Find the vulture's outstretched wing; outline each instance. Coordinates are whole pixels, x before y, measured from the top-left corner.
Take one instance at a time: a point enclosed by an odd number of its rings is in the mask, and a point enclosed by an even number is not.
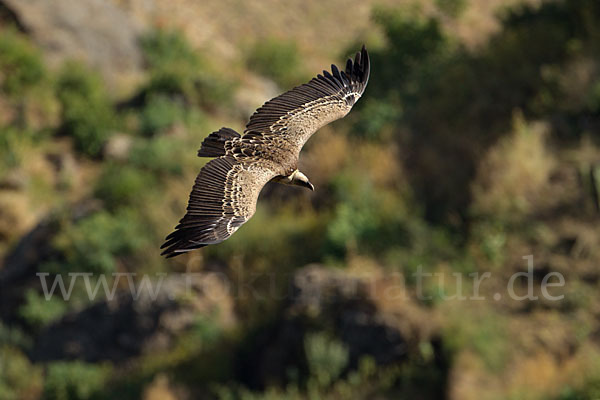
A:
[[[244,223],[251,218],[255,211],[258,196],[264,185],[276,175],[269,167],[269,162],[251,157],[245,157],[239,160],[229,156],[224,156],[211,161],[204,166],[197,177],[189,199],[186,215],[181,219],[174,232],[167,236],[166,241],[160,248],[166,248],[161,255],[172,257],[188,251],[224,241],[230,236]]]
[[[331,66],[332,72],[325,71],[307,83],[297,87],[267,102],[252,115],[243,134],[245,138],[256,136],[266,136],[276,134],[284,135],[295,151],[299,152],[304,144],[316,130],[325,125],[346,115],[363,93],[368,82],[370,71],[369,57],[364,45],[361,51],[356,54],[354,61],[348,58],[345,71],[340,71],[335,65]]]

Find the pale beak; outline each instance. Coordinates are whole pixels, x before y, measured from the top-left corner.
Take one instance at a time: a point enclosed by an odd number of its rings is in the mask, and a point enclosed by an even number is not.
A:
[[[305,187],[311,190],[312,191],[314,191],[314,187],[310,181],[308,179],[302,172],[298,171],[296,171],[293,178],[292,184],[299,186]]]
[[[310,181],[306,180],[301,180],[299,179],[294,181],[294,184],[298,186],[304,187],[309,189],[312,191],[314,191],[314,187]]]

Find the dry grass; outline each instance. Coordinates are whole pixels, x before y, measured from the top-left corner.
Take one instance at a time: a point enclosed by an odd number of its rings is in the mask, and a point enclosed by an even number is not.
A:
[[[145,400],[177,400],[178,398],[169,387],[169,382],[167,377],[163,374],[158,374],[154,379],[151,384],[148,385],[145,390],[142,398]]]
[[[521,215],[531,210],[533,205],[540,201],[540,196],[544,187],[548,183],[550,174],[555,165],[555,161],[546,144],[547,129],[546,125],[539,123],[526,123],[519,114],[515,118],[513,133],[502,140],[489,151],[478,168],[478,175],[472,188],[474,200],[474,209],[478,214],[507,216],[511,214]]]

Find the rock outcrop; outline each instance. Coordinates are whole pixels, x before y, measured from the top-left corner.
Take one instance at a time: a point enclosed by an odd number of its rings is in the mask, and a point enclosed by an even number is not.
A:
[[[85,62],[101,71],[105,79],[115,87],[126,80],[137,76],[143,65],[143,59],[138,43],[143,27],[120,8],[111,2],[102,0],[55,0],[51,1],[41,0],[0,0],[0,8],[5,10],[4,14],[11,16],[21,30],[23,30],[43,49],[48,61],[55,64],[66,59],[77,59]]]
[[[39,361],[64,360],[74,359],[95,362],[107,360],[117,362],[123,362],[134,357],[170,349],[181,335],[197,326],[201,319],[207,319],[206,323],[215,323],[221,330],[231,326],[235,321],[233,310],[233,304],[228,292],[228,288],[214,273],[166,276],[159,287],[157,281],[152,282],[152,287],[156,290],[140,290],[140,297],[133,296],[129,290],[122,291],[112,300],[99,302],[79,312],[68,315],[49,327],[39,335],[31,354],[32,359]]]
[[[291,296],[277,324],[256,335],[258,339],[252,346],[254,354],[245,354],[241,369],[242,379],[252,386],[259,387],[275,381],[284,384],[289,367],[305,369],[304,365],[298,365],[298,360],[304,360],[304,342],[307,334],[320,331],[328,332],[344,343],[349,353],[349,369],[355,369],[363,356],[370,356],[379,365],[401,362],[417,350],[419,342],[435,340],[437,327],[435,321],[427,310],[417,305],[404,290],[402,283],[378,271],[373,274],[355,275],[346,271],[310,264],[296,273],[291,282]]]

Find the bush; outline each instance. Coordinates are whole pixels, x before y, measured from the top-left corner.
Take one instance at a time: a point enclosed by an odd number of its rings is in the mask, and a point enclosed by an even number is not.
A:
[[[329,338],[325,333],[321,332],[307,335],[304,344],[305,352],[309,370],[312,378],[317,386],[323,388],[328,386],[336,380],[347,366],[349,359],[349,355],[348,348],[341,342],[335,339]]]
[[[511,341],[504,316],[484,309],[481,313],[474,309],[467,312],[463,309],[449,315],[452,319],[447,322],[443,330],[443,338],[447,355],[451,357],[466,349],[471,351],[479,357],[489,372],[497,372],[502,371],[510,360]]]
[[[30,363],[26,356],[19,351],[11,347],[4,345],[0,347],[0,392],[2,400],[36,399],[40,397],[43,379],[40,368],[35,366]]]
[[[556,161],[545,143],[549,130],[546,125],[538,123],[529,123],[525,121],[522,115],[518,114],[514,119],[512,133],[508,136],[501,139],[483,158],[479,166],[472,187],[473,198],[471,208],[474,215],[503,220],[507,222],[521,219],[523,215],[532,210],[539,211],[544,201],[544,189],[547,185]]]
[[[195,76],[195,71],[191,68],[199,66],[199,57],[181,32],[177,31],[156,30],[143,38],[141,43],[146,61],[150,70],[168,70],[179,65],[180,72],[189,77]]]
[[[64,256],[66,265],[60,265],[60,272],[69,271],[101,273],[113,273],[116,268],[116,257],[131,255],[145,244],[148,237],[148,232],[145,228],[138,212],[128,209],[121,209],[114,215],[102,210],[73,224],[66,227],[55,239],[54,246]],[[49,272],[59,272],[54,270]]]
[[[593,379],[589,379],[582,387],[578,389],[568,388],[564,389],[560,396],[559,396],[557,400],[595,400],[600,398],[600,378]]]
[[[413,221],[403,208],[404,202],[397,193],[383,190],[376,190],[369,178],[357,171],[341,174],[334,182],[334,187],[338,201],[334,209],[332,218],[327,225],[327,232],[325,244],[327,253],[335,258],[343,258],[348,250],[352,250],[372,255],[376,255],[395,247],[411,247]]]
[[[163,95],[156,95],[150,97],[140,114],[140,129],[142,134],[146,136],[150,136],[167,130],[172,127],[178,122],[182,122],[185,118],[185,110],[180,103],[169,98]]]
[[[391,10],[387,8],[374,8],[373,13],[373,20],[384,29],[388,44],[386,48],[378,51],[372,51],[372,71],[371,76],[376,78],[369,84],[371,93],[375,93],[388,95],[400,94],[404,104],[408,101],[415,91],[420,90],[419,74],[430,64],[443,53],[448,50],[449,40],[442,30],[439,20],[435,18],[427,18],[414,12],[409,12],[402,10]]]
[[[34,289],[28,289],[25,293],[25,304],[22,305],[19,310],[19,314],[25,319],[30,326],[40,329],[52,322],[63,316],[67,310],[67,305],[60,299],[56,297],[52,297],[50,300],[47,300]]]
[[[165,95],[172,99],[180,96],[187,103],[209,106],[220,105],[231,98],[233,86],[224,82],[215,72],[210,69],[181,33],[177,31],[168,31],[158,30],[143,38],[142,45],[151,76],[150,80],[145,89],[146,95],[146,101],[151,100],[153,95]]]
[[[386,128],[395,126],[402,116],[402,107],[394,102],[380,101],[369,98],[366,98],[361,106],[360,111],[355,118],[356,122],[351,129],[355,136],[362,137],[368,140],[383,139],[389,139],[382,136]]]
[[[439,9],[447,15],[451,17],[456,18],[460,16],[464,12],[468,6],[468,0],[436,0],[436,4]]]
[[[104,202],[105,206],[110,210],[115,210],[123,206],[128,206],[137,204],[141,204],[154,186],[155,181],[152,175],[146,171],[127,165],[122,165],[111,163],[106,165],[96,183],[95,190],[95,195]],[[137,157],[136,152],[133,157]],[[150,162],[148,159],[144,161]]]
[[[56,362],[49,364],[44,389],[44,398],[50,400],[83,400],[91,398],[95,394],[103,390],[108,379],[111,371],[110,367],[103,365],[95,365],[77,361],[75,362]]]
[[[171,174],[180,175],[183,171],[182,165],[185,157],[190,155],[189,148],[185,144],[170,137],[158,137],[153,139],[142,139],[135,141],[129,153],[129,162],[133,167],[142,168],[155,173]]]
[[[45,77],[45,71],[39,51],[25,38],[21,35],[9,29],[3,29],[0,33],[0,86],[3,92],[10,96],[23,96],[23,92],[40,83]]]
[[[100,155],[103,145],[110,135],[116,124],[116,116],[99,76],[79,64],[68,63],[61,72],[58,79],[56,91],[62,110],[62,124],[61,131],[65,134],[73,137],[76,149],[84,154],[94,157]]]
[[[247,56],[246,61],[249,69],[257,72],[274,81],[283,88],[290,88],[304,82],[301,82],[302,74],[300,67],[302,65],[301,60],[296,43],[292,41],[284,41],[270,38],[272,39],[260,40],[252,47]]]
[[[142,46],[148,66],[152,75],[150,84],[151,92],[168,93],[170,94],[175,93],[183,94],[187,97],[193,97],[194,87],[194,82],[200,66],[200,59],[180,32],[174,31],[165,31],[159,30],[150,34],[142,39]]]
[[[18,327],[10,326],[4,324],[0,322],[0,343],[6,346],[11,346],[18,347],[22,349],[28,349],[32,346],[32,341],[30,337]]]
[[[25,149],[29,147],[33,141],[30,133],[26,131],[21,131],[11,127],[0,127],[0,179],[8,171],[21,165],[24,155]]]

